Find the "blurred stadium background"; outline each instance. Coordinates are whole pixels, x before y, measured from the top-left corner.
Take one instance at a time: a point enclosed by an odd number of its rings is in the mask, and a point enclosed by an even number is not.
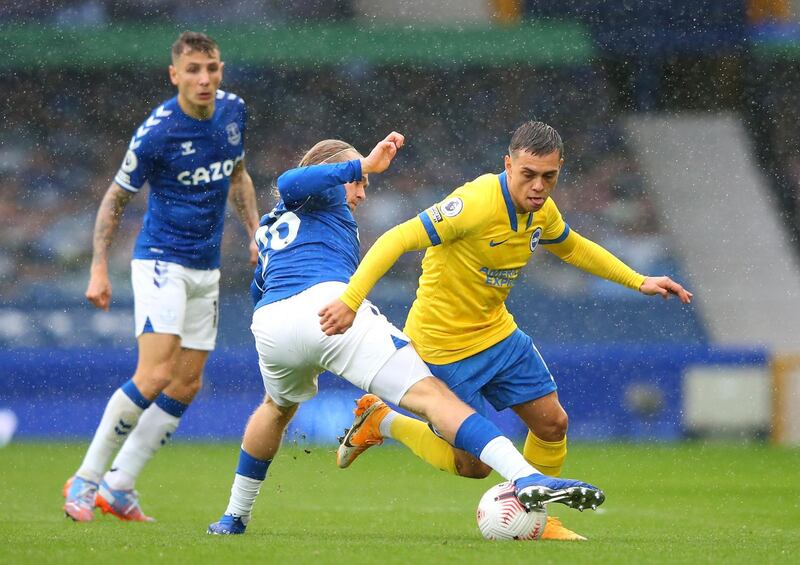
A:
[[[174,94],[166,73],[171,42],[184,28],[205,31],[219,41],[226,64],[224,86],[248,102],[247,162],[257,188],[262,214],[274,205],[270,192],[276,176],[296,162],[302,150],[323,137],[341,137],[364,149],[393,128],[408,135],[408,144],[392,171],[374,182],[358,222],[365,250],[383,230],[412,215],[479,173],[499,170],[510,133],[521,121],[535,117],[556,126],[566,142],[566,166],[555,198],[570,225],[618,254],[642,273],[672,275],[696,293],[692,307],[646,298],[585,275],[540,251],[512,294],[511,308],[521,327],[533,336],[558,380],[573,439],[664,441],[696,436],[800,441],[800,0],[549,1],[545,0],[294,0],[219,0],[187,4],[171,0],[63,1],[0,3],[0,66],[4,75],[0,162],[0,406],[17,414],[19,438],[89,439],[110,393],[131,375],[136,360],[128,261],[146,204],[145,194],[132,201],[112,250],[113,304],[110,313],[95,311],[83,298],[91,253],[91,234],[97,206],[123,156],[130,135],[155,105]],[[263,392],[249,332],[249,280],[244,235],[232,220],[225,237],[220,338],[205,375],[204,388],[180,426],[179,438],[236,439]],[[348,421],[354,389],[323,375],[320,396],[301,409],[290,433],[311,442],[329,442]],[[410,255],[378,286],[372,299],[401,327],[418,277],[419,257]],[[510,417],[495,416],[507,432],[519,437],[523,430]]]

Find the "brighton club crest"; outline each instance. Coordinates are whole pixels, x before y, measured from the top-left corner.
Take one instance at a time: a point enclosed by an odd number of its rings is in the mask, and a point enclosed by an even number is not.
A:
[[[530,251],[533,252],[537,246],[540,240],[542,232],[542,228],[538,226],[531,236],[530,245]]]

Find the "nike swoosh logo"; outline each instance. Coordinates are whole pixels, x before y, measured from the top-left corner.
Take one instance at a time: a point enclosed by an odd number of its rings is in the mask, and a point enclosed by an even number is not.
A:
[[[506,242],[510,238],[507,238],[504,240],[496,242],[493,240],[490,241],[489,244],[490,247],[494,247],[502,244]]]

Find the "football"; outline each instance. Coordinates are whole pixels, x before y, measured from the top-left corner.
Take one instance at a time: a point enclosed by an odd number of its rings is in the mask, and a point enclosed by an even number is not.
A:
[[[484,538],[488,540],[536,540],[540,538],[544,529],[547,518],[546,509],[536,510],[528,512],[517,499],[513,483],[505,482],[492,487],[482,496],[477,509],[477,521],[479,529]]]

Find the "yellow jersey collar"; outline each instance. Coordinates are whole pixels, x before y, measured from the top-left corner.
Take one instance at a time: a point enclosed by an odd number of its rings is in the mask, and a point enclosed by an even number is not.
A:
[[[501,191],[505,202],[509,219],[511,229],[516,232],[518,230],[517,213],[507,185],[507,174],[505,171],[497,176],[501,187]],[[526,226],[526,230],[531,226],[533,219],[533,212],[528,214]]]

